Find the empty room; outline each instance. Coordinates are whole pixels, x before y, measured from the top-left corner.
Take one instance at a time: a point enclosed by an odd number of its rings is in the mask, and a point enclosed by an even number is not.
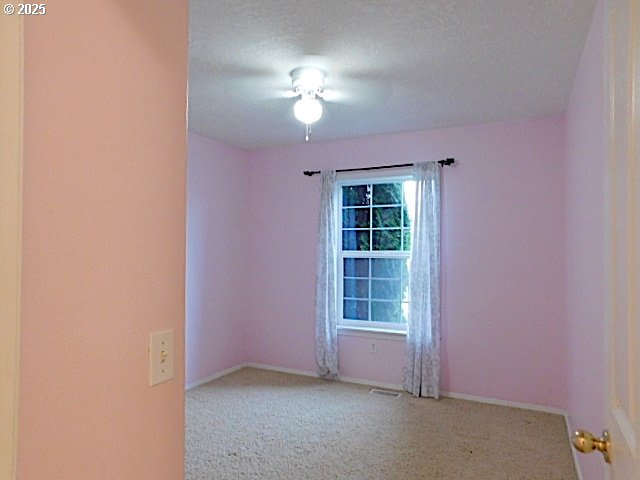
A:
[[[593,429],[595,446],[604,426],[604,367],[585,358],[604,356],[605,194],[605,6],[592,1],[538,2],[201,2],[191,2],[187,203],[186,364],[186,478],[577,478],[570,439],[574,429]],[[601,478],[607,462],[600,453],[582,459],[585,478]],[[573,441],[586,443],[584,433]]]
[[[14,480],[412,479],[581,480],[634,480],[640,478],[640,148],[640,0],[323,1],[149,0],[71,0],[46,4],[6,4],[1,19],[0,159],[0,354],[0,479]]]

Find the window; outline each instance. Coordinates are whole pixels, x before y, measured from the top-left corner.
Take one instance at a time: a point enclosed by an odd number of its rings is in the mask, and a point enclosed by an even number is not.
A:
[[[411,251],[411,227],[415,197],[415,184],[410,177],[388,177],[365,181],[342,181],[338,183],[341,242],[338,254],[339,305],[342,313],[338,322],[340,326],[406,331],[408,308],[409,258]]]

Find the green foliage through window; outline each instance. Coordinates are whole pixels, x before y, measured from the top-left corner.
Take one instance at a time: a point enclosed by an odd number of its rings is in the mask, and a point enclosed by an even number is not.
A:
[[[407,200],[406,189],[406,182],[394,183],[350,185],[342,187],[342,247],[344,251],[410,251],[411,235],[411,214]]]

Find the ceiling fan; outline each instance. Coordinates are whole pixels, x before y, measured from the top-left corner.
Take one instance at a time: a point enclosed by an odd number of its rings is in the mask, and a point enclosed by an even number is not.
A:
[[[325,92],[324,87],[324,83],[326,76],[326,72],[314,67],[299,67],[290,72],[293,89],[293,97],[300,96],[300,99],[294,104],[294,116],[305,125],[306,130],[305,141],[309,142],[311,133],[310,125],[316,122],[321,118],[323,111],[323,106],[319,99],[324,99]]]

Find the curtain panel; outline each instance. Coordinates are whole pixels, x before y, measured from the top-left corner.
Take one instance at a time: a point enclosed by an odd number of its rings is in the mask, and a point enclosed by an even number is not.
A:
[[[404,389],[416,396],[439,398],[440,370],[440,227],[441,189],[441,168],[437,162],[422,162],[413,166],[416,185],[415,216],[413,223],[411,255],[410,259],[409,310],[405,354],[404,379]]]
[[[335,190],[336,186],[336,171],[322,171],[320,198],[320,208],[318,225],[317,252],[316,305],[316,327],[315,348],[316,364],[318,375],[324,378],[338,378],[337,328],[337,318],[338,314],[337,301],[337,250],[339,233],[335,222],[336,202]]]

